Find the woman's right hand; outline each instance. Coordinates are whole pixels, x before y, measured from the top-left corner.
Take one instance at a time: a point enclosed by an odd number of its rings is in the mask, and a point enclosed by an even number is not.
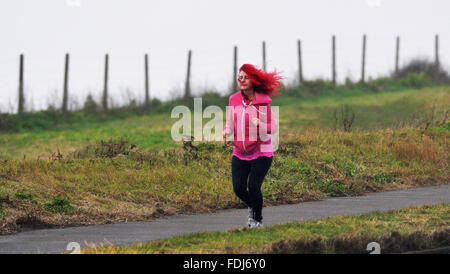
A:
[[[225,131],[224,129],[222,136],[223,134],[223,139],[225,139],[230,133],[230,129],[226,129]]]

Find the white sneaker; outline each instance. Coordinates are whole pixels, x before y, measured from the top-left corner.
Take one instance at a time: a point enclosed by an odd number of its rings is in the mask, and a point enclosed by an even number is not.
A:
[[[251,207],[248,207],[248,215],[247,226],[249,226],[250,228],[251,224],[252,223],[256,220],[253,219],[253,211]]]
[[[256,221],[252,218],[248,218],[247,225],[247,226],[251,228],[252,227],[253,227]]]
[[[253,221],[249,226],[251,228],[262,228],[265,226],[261,223],[263,222],[259,222],[254,220]]]

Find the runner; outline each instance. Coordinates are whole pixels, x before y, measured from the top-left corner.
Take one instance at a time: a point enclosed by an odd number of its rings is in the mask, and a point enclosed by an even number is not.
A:
[[[271,96],[279,95],[280,80],[283,78],[276,71],[271,73],[266,72],[250,64],[245,64],[240,67],[238,80],[241,90],[231,95],[229,99],[229,113],[226,124],[223,131],[223,138],[233,135],[234,145],[231,164],[233,189],[236,195],[248,206],[249,212],[247,224],[250,228],[257,227],[263,227],[262,218],[263,197],[261,191],[261,187],[264,179],[272,163],[273,155],[273,149],[270,134],[277,132],[277,123],[270,107]]]

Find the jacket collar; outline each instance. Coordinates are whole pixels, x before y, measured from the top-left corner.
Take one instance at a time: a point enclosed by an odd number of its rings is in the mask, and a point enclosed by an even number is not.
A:
[[[268,95],[257,92],[255,92],[255,96],[254,99],[250,102],[254,105],[255,104],[259,104],[270,103],[272,100]],[[244,94],[242,90],[241,90],[238,92],[241,100],[244,100]]]

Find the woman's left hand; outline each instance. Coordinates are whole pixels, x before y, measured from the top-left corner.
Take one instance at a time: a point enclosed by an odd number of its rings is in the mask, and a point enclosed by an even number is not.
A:
[[[256,126],[260,125],[259,124],[259,119],[255,117],[253,118],[252,119],[252,123]]]

